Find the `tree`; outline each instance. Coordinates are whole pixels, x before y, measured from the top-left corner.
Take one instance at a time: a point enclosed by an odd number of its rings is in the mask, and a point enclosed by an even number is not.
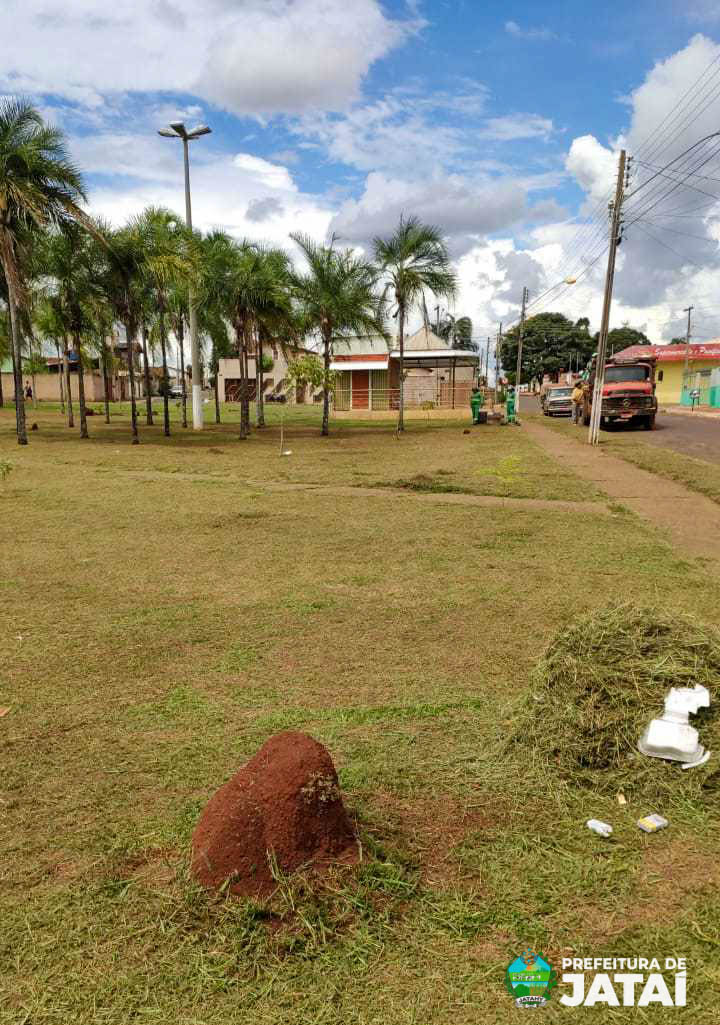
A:
[[[477,346],[472,339],[473,326],[471,318],[464,316],[456,318],[448,313],[444,320],[439,324],[437,334],[449,343],[452,348],[470,351],[477,351]]]
[[[172,212],[163,208],[149,207],[138,217],[131,222],[130,230],[137,238],[142,257],[139,266],[140,275],[152,295],[156,317],[156,324],[162,358],[163,377],[162,382],[164,427],[164,436],[170,436],[169,399],[170,389],[167,358],[167,320],[170,292],[174,286],[187,288],[187,284],[193,273],[193,264],[190,253],[190,235],[185,227]]]
[[[47,277],[44,292],[49,301],[49,308],[44,311],[43,326],[52,327],[54,322],[66,346],[68,336],[71,340],[77,363],[78,404],[80,417],[80,438],[88,438],[84,380],[84,363],[86,346],[96,325],[98,312],[104,298],[98,282],[100,276],[102,255],[97,245],[86,232],[75,223],[66,220],[58,230],[48,233],[38,255]]]
[[[20,445],[27,445],[27,439],[21,369],[22,350],[19,311],[27,306],[27,296],[23,258],[28,235],[35,231],[73,219],[84,222],[85,216],[78,203],[86,199],[81,174],[68,159],[62,132],[46,124],[37,110],[25,101],[6,99],[0,102],[0,260],[8,290],[14,363],[17,440]]]
[[[632,327],[625,323],[620,327],[609,331],[608,336],[607,345],[609,353],[618,352],[633,345],[651,345],[650,339],[641,331]],[[599,331],[594,336],[594,341],[596,349],[599,339]]]
[[[104,232],[108,240],[105,263],[99,279],[99,284],[115,319],[123,325],[126,337],[126,355],[131,405],[131,422],[132,444],[139,444],[135,390],[134,345],[142,313],[142,292],[144,284],[144,253],[141,240],[136,233],[126,227],[112,232],[105,227]]]
[[[211,344],[210,369],[214,391],[216,424],[221,422],[218,381],[219,359],[232,357],[233,345],[226,316],[227,308],[225,284],[232,259],[232,239],[224,232],[215,230],[202,237],[199,244],[199,289],[196,297],[199,333],[209,336]]]
[[[453,298],[456,291],[456,278],[451,268],[449,254],[438,228],[421,223],[416,217],[405,218],[401,216],[398,226],[392,236],[387,239],[375,238],[373,243],[375,259],[385,282],[385,288],[393,294],[397,309],[399,353],[399,402],[398,431],[404,431],[404,335],[406,318],[415,306],[424,301],[427,290],[437,297]]]
[[[301,249],[307,264],[306,273],[291,272],[290,277],[291,288],[300,307],[301,323],[306,333],[316,333],[320,338],[323,349],[323,401],[322,436],[329,435],[329,397],[332,386],[330,366],[335,342],[349,336],[368,337],[380,335],[387,338],[384,322],[384,297],[378,294],[378,269],[365,260],[356,256],[349,250],[336,250],[334,235],[329,246],[319,245],[307,236],[293,233],[291,237]]]
[[[574,323],[561,313],[547,312],[526,319],[523,335],[523,373],[527,380],[537,379],[541,383],[545,374],[553,376],[564,370],[585,365],[595,350],[595,343],[588,331],[588,322],[585,317]],[[517,359],[519,327],[517,326],[504,333],[502,354],[507,376],[510,382],[514,384]]]

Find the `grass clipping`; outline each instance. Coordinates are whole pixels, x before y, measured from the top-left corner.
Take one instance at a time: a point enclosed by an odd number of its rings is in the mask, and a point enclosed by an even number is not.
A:
[[[557,634],[535,669],[530,694],[513,740],[521,744],[532,743],[537,756],[558,769],[564,777],[597,785],[638,784],[672,782],[677,785],[679,776],[708,784],[720,760],[720,725],[715,703],[720,701],[720,632],[692,617],[627,602],[577,618]],[[697,683],[707,686],[711,694],[711,707],[690,718],[700,735],[700,744],[716,753],[705,768],[683,772],[678,764],[645,757],[637,751],[637,742],[651,718],[661,714],[669,687],[693,686]]]

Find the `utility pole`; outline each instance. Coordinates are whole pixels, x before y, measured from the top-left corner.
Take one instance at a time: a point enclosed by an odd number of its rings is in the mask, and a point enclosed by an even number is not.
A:
[[[515,390],[516,400],[516,411],[519,416],[520,410],[520,390],[522,363],[522,355],[524,328],[525,324],[526,307],[529,296],[529,290],[524,286],[522,296],[521,318],[519,326],[518,339],[518,349]]]
[[[626,151],[622,149],[619,159],[615,198],[610,207],[610,239],[601,325],[598,344],[588,443],[597,446],[599,439],[599,431],[602,413],[602,400],[605,376],[605,369],[610,312],[612,297],[617,247],[619,243],[622,218],[622,207],[624,195],[626,170]]]
[[[502,322],[500,322],[496,340],[495,355],[495,368],[493,394],[493,411],[497,401],[497,397],[498,381],[501,363],[500,354],[502,338]]]
[[[691,331],[691,313],[694,308],[695,307],[691,305],[683,311],[687,313],[686,346],[683,380],[683,390],[688,379],[689,369],[690,343]],[[681,400],[682,398],[682,389],[681,390]]]

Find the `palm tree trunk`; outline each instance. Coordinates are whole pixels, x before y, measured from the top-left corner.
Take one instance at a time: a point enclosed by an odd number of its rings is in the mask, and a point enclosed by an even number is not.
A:
[[[131,422],[132,444],[139,444],[139,439],[137,421],[137,408],[135,394],[135,380],[133,354],[133,343],[134,333],[130,324],[126,323],[125,327],[126,331],[127,345],[127,359],[129,383],[131,406]]]
[[[6,280],[8,288],[13,360],[13,367],[15,391],[16,422],[17,440],[19,445],[27,445],[28,441],[27,436],[24,399],[22,380],[22,367],[21,360],[22,356],[20,330],[18,320],[18,312],[15,302],[14,290],[6,273]]]
[[[324,372],[323,395],[323,412],[321,436],[329,436],[329,388],[328,384],[330,368],[331,334],[327,329],[324,333]]]
[[[265,427],[264,408],[264,381],[263,358],[263,344],[260,332],[258,332],[256,351],[256,423],[259,428]]]
[[[238,355],[240,379],[240,390],[239,394],[240,404],[240,440],[244,440],[246,436],[244,432],[244,403],[245,381],[244,344],[244,324],[240,321],[235,325],[236,339],[236,344]]]
[[[147,331],[146,324],[143,322],[141,329],[141,339],[144,368],[144,375],[146,398],[146,424],[150,426],[154,423],[153,418],[152,399],[150,373],[148,360],[147,341]]]
[[[178,337],[180,353],[181,369],[182,407],[182,424],[183,428],[188,428],[187,413],[187,396],[184,351],[184,321],[181,315],[178,324]]]
[[[249,369],[248,346],[248,326],[246,321],[243,326],[241,350],[241,372],[242,376],[241,399],[241,433],[244,439],[250,436],[250,432]]]
[[[218,377],[219,369],[216,367],[214,378],[214,387],[215,409],[215,418],[216,424],[220,424],[221,420],[219,396],[219,388]]]
[[[71,383],[69,363],[68,346],[67,337],[63,335],[63,374],[65,382],[65,387],[67,398],[67,412],[68,428],[74,428],[74,420],[71,389]]]
[[[81,351],[79,334],[73,335],[73,343],[77,354],[78,374],[78,401],[80,416],[80,438],[89,438],[87,425],[86,408],[84,386],[84,371]]]
[[[109,388],[109,378],[107,352],[107,345],[103,338],[102,347],[102,363],[104,394],[105,422],[108,424],[110,423]]]
[[[159,312],[159,324],[162,359],[163,383],[163,408],[164,434],[166,437],[170,436],[169,399],[169,379],[167,362],[165,320],[164,310],[161,305]]]
[[[398,337],[399,343],[399,403],[397,433],[404,432],[404,331],[405,309],[403,302],[399,303],[398,317],[399,327]]]
[[[61,410],[64,416],[65,412],[64,383],[63,370],[61,360],[60,351],[60,347],[56,340],[56,350],[58,362],[58,370]]]

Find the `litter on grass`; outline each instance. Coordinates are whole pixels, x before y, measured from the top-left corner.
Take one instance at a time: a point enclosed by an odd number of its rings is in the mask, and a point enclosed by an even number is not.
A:
[[[637,825],[640,829],[647,833],[654,833],[668,826],[670,821],[658,814],[651,814],[638,820]]]
[[[607,838],[611,836],[613,832],[613,827],[609,824],[597,819],[589,819],[586,824],[589,829],[602,837]]]
[[[652,757],[681,762],[684,769],[699,766],[708,761],[710,754],[699,742],[699,735],[697,730],[689,724],[689,714],[696,715],[700,708],[708,708],[710,704],[709,690],[700,684],[692,688],[671,688],[664,701],[664,711],[662,715],[653,719],[644,732],[638,743],[638,748],[642,754]]]
[[[672,611],[628,602],[578,617],[558,632],[537,664],[510,743],[533,751],[539,767],[570,780],[612,793],[677,787],[682,776],[675,765],[640,756],[636,745],[654,708],[661,708],[669,688],[693,688],[697,684],[710,689],[720,683],[720,631],[691,616]],[[698,715],[704,741],[712,748],[720,744],[720,721],[715,704]],[[718,785],[698,773],[687,775],[693,786]]]

